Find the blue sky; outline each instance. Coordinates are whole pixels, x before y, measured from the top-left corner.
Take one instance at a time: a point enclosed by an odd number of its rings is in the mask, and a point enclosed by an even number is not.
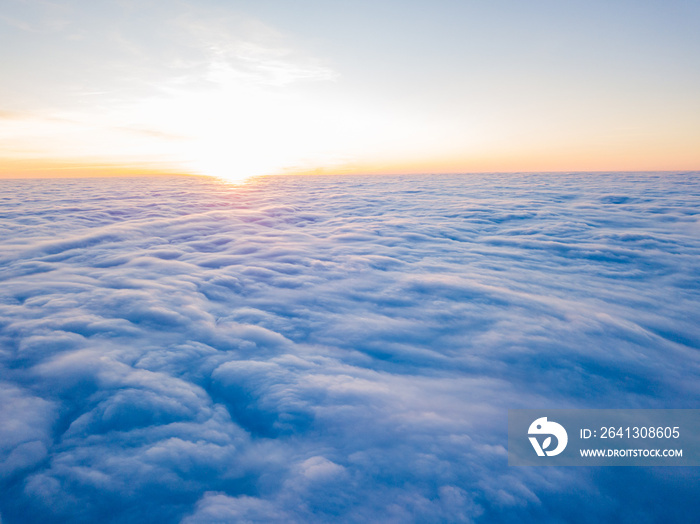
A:
[[[102,167],[189,172],[239,178],[250,175],[289,172],[421,172],[624,169],[691,169],[698,166],[697,144],[700,139],[700,69],[698,65],[700,8],[696,2],[295,2],[52,2],[9,0],[3,9],[0,59],[3,75],[0,134],[4,137],[2,174],[79,172]]]

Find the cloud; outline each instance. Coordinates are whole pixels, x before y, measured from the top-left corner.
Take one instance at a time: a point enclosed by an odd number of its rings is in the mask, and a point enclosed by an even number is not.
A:
[[[530,407],[695,407],[698,397],[698,244],[694,173],[658,175],[483,175],[424,177],[277,177],[235,186],[204,178],[1,181],[4,197],[0,204],[0,401],[1,511],[3,522],[70,522],[103,520],[108,514],[113,522],[287,522],[370,521],[471,522],[614,521],[624,512],[632,518],[665,518],[667,510],[653,502],[657,492],[674,500],[676,521],[698,509],[687,488],[697,482],[697,470],[662,475],[642,469],[637,476],[611,469],[508,468],[506,452],[506,409]],[[571,509],[580,506],[592,507],[590,516]]]
[[[0,467],[0,476],[4,479],[10,478],[14,474],[20,473],[29,469],[46,458],[48,449],[51,444],[51,427],[56,417],[56,407],[53,402],[34,396],[29,392],[11,384],[3,383],[0,387],[0,405],[3,416],[5,422],[0,429],[0,453],[2,457],[2,463]]]

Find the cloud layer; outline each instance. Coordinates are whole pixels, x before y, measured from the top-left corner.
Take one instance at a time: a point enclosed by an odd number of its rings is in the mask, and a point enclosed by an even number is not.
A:
[[[700,478],[697,469],[585,468],[508,468],[506,453],[506,409],[542,407],[697,407],[700,335],[700,238],[698,174],[486,175],[423,177],[267,177],[238,187],[198,178],[149,179],[1,181],[0,218],[0,480],[0,511],[4,522],[356,522],[405,522],[682,521],[699,510],[693,487]]]

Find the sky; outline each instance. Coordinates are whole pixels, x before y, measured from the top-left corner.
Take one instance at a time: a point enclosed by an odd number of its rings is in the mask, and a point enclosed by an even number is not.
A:
[[[297,1],[84,1],[4,0],[0,17],[0,177],[181,173],[210,175],[233,179],[264,174],[295,173],[418,173],[504,171],[633,170],[691,170],[700,167],[700,33],[700,4],[694,1],[557,1]]]

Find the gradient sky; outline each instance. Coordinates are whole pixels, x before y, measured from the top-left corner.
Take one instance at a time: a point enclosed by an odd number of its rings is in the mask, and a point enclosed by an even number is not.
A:
[[[353,1],[175,1],[167,0],[77,1],[3,0],[0,18],[0,176],[44,176],[173,172],[216,175],[234,179],[259,174],[294,172],[340,173],[601,170],[687,170],[700,168],[700,9],[698,1],[529,1]]]

